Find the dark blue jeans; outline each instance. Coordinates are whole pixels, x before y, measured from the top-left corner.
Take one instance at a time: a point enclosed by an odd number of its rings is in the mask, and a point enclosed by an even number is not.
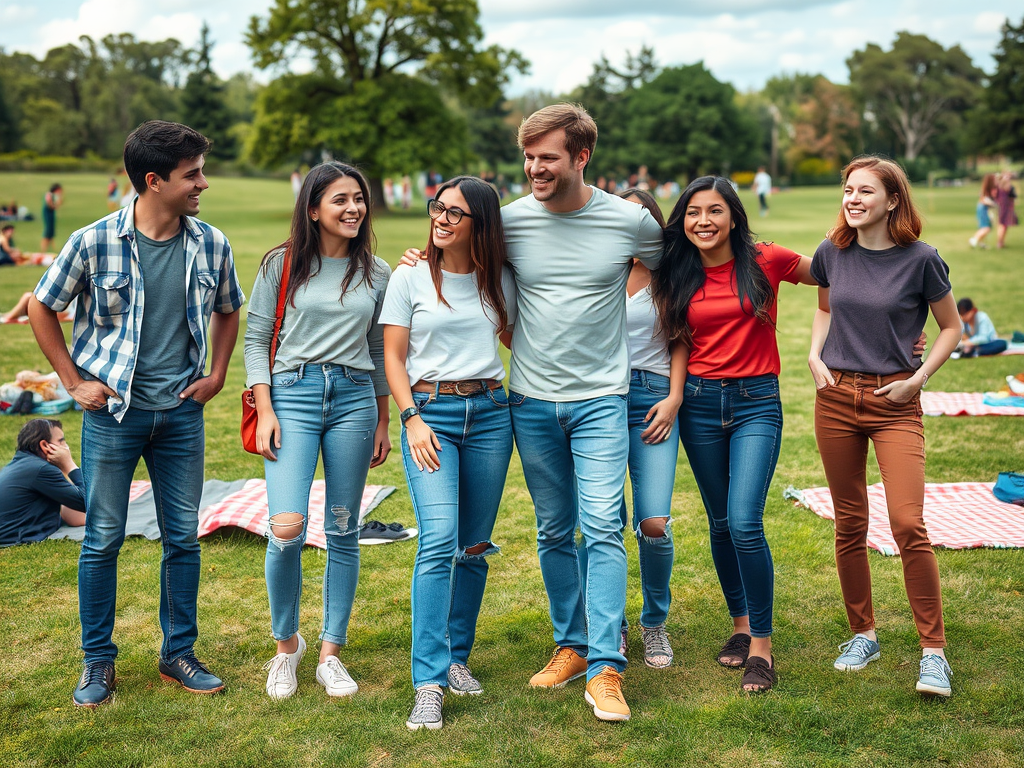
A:
[[[752,637],[771,636],[774,576],[771,553],[763,531],[764,504],[779,454],[783,423],[778,381],[775,375],[728,380],[709,380],[691,375],[687,377],[683,404],[679,415],[680,437],[702,496],[709,521],[712,556],[731,617],[749,616]]]
[[[163,635],[160,657],[169,662],[191,650],[198,634],[196,609],[200,570],[200,546],[198,542],[198,510],[204,481],[204,432],[203,405],[189,399],[173,410],[149,411],[129,407],[120,424],[105,408],[84,412],[82,435],[82,467],[86,488],[87,519],[79,563],[79,609],[82,628],[82,645],[87,662],[114,659],[118,650],[112,639],[115,616],[118,554],[124,539],[131,480],[140,457],[145,461],[151,480],[163,551],[160,569],[160,622]]]

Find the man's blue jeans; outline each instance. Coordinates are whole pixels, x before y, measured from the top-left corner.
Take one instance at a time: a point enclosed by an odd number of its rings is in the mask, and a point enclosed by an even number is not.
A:
[[[411,585],[412,628],[412,675],[414,687],[435,684],[446,688],[448,667],[454,663],[466,664],[474,643],[476,626],[488,574],[487,556],[500,550],[490,542],[512,451],[512,431],[505,391],[501,388],[468,396],[413,393],[422,418],[438,438],[440,468],[432,473],[418,469],[411,457],[404,427],[401,439],[404,465],[419,532],[418,545]],[[486,543],[481,553],[468,554],[466,550]]]
[[[526,482],[534,503],[538,529],[538,553],[557,645],[575,650],[588,658],[588,680],[608,665],[621,672],[627,662],[619,650],[620,628],[625,606],[626,557],[622,536],[621,506],[628,452],[626,396],[612,395],[571,402],[545,401],[510,391],[509,398],[516,444],[522,461]],[[581,582],[575,540],[577,522],[588,554],[586,595]]]
[[[710,525],[711,553],[730,614],[733,618],[749,615],[751,636],[761,638],[771,636],[774,577],[772,557],[763,529],[764,504],[780,451],[783,421],[777,376],[770,374],[746,379],[712,380],[689,375],[685,386],[684,401],[679,414],[680,437],[703,499]]]
[[[281,449],[276,449],[277,461],[264,460],[269,509],[268,542],[265,565],[273,637],[278,641],[290,639],[299,629],[299,611],[302,586],[301,553],[306,536],[309,495],[320,454],[323,458],[325,485],[324,526],[327,554],[323,583],[323,621],[320,639],[344,646],[359,574],[359,553],[358,538],[360,505],[373,450],[373,438],[377,422],[377,406],[370,373],[335,364],[305,364],[297,370],[272,375],[271,401],[281,428]],[[274,515],[287,512],[303,514],[302,532],[294,538],[281,538],[275,534]]]
[[[159,617],[163,636],[160,657],[169,662],[191,650],[198,634],[196,608],[200,570],[200,546],[198,542],[198,510],[204,482],[204,425],[202,405],[189,399],[173,410],[148,411],[130,407],[119,424],[105,408],[83,412],[82,467],[86,488],[87,523],[79,561],[79,608],[82,627],[82,644],[86,662],[115,659],[118,649],[111,639],[115,620],[118,554],[124,539],[131,480],[140,458],[144,459],[149,472],[163,550],[160,572],[160,600]]]

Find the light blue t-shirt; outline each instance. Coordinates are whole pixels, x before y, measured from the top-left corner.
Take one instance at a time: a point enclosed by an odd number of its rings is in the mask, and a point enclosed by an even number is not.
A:
[[[509,263],[515,278],[518,297],[518,318],[514,328],[509,385],[512,391],[542,400],[560,402],[589,399],[607,395],[628,393],[630,366],[626,332],[626,285],[632,258],[638,258],[652,270],[661,260],[663,232],[647,209],[590,186],[591,198],[581,209],[567,213],[551,213],[530,194],[502,208]]]

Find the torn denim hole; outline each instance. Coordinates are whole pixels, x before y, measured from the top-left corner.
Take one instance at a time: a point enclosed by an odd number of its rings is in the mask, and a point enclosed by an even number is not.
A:
[[[349,526],[352,516],[348,507],[344,505],[332,505],[329,509],[333,525],[325,525],[325,535],[346,536],[358,532],[358,527],[349,530]]]
[[[485,542],[479,542],[475,545],[465,548],[460,548],[455,560],[461,560],[482,559],[500,552],[500,548],[489,541]],[[475,553],[470,553],[467,550],[485,543],[488,545],[481,552]]]
[[[301,514],[292,512],[282,512],[271,516],[268,520],[266,536],[272,542],[282,551],[288,546],[303,545],[305,538],[305,526],[306,520],[304,516],[292,521],[278,521],[274,519],[281,515],[294,514]],[[294,533],[294,536],[279,536],[274,530],[279,530],[283,533]]]
[[[635,531],[638,542],[642,540],[649,544],[663,544],[672,541],[671,525],[674,519],[670,517],[665,524],[665,534],[659,537],[652,537],[644,534],[639,523]]]

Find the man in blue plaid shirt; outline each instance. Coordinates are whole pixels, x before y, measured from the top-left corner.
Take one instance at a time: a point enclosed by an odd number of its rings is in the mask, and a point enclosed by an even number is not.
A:
[[[124,150],[124,167],[139,196],[130,206],[74,233],[38,284],[28,311],[38,343],[70,394],[83,407],[82,466],[86,488],[86,527],[79,563],[79,596],[85,669],[72,697],[77,706],[93,708],[110,700],[114,688],[117,647],[112,641],[115,613],[118,554],[124,539],[130,484],[140,457],[144,459],[150,476],[162,542],[160,620],[163,636],[159,664],[160,676],[195,693],[216,693],[225,687],[195,656],[200,550],[197,538],[198,512],[204,478],[204,404],[221,390],[239,326],[239,310],[244,300],[235,272],[230,246],[222,232],[197,219],[200,193],[209,186],[202,170],[211,142],[190,127],[162,121],[149,121],[129,135]],[[56,315],[79,296],[69,353]],[[208,322],[210,373],[206,376]]]

